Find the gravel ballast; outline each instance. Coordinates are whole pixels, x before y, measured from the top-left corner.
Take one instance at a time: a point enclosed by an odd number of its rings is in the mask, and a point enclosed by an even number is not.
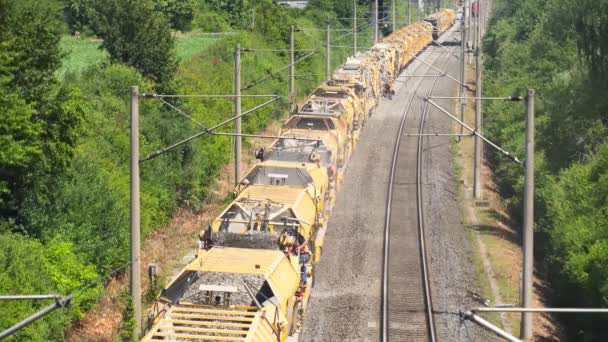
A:
[[[348,167],[329,222],[321,261],[317,266],[315,284],[309,304],[300,341],[376,341],[380,339],[380,312],[383,239],[388,182],[393,148],[401,116],[419,79],[410,77],[407,83],[396,82],[396,94],[391,101],[383,100],[368,122]],[[461,322],[457,311],[474,305],[468,294],[476,292],[474,270],[469,259],[470,247],[455,189],[455,182],[449,142],[430,139],[425,143],[424,183],[429,185],[424,194],[426,203],[428,244],[435,310],[440,341],[487,341],[489,336],[470,322]],[[434,70],[415,60],[403,73],[415,75],[436,74]],[[449,95],[457,84],[444,76],[438,83],[435,95]],[[431,112],[434,128],[449,132],[449,119],[438,112]],[[439,47],[431,47],[420,55],[426,61],[440,66]],[[458,75],[458,59],[452,57],[447,69],[453,75]],[[417,94],[425,96],[433,79],[428,78]],[[460,33],[448,33],[444,39],[450,39]],[[420,110],[420,105],[415,104],[411,110]],[[416,168],[415,159],[408,167]],[[443,120],[445,128],[441,127],[438,120]],[[415,201],[415,193],[411,192],[411,200]]]

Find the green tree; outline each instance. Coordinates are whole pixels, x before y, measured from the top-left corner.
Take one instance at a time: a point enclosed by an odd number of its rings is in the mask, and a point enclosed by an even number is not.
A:
[[[2,145],[0,149],[2,168],[0,182],[1,193],[0,208],[4,217],[17,215],[23,194],[32,189],[33,184],[43,179],[35,176],[58,172],[67,165],[73,153],[82,112],[77,90],[63,88],[57,83],[54,74],[61,63],[62,55],[58,44],[64,28],[60,3],[50,0],[40,1],[32,0],[16,1],[1,0],[0,5],[0,44],[2,51],[0,55],[0,87],[5,95],[0,101],[0,107],[6,111],[0,119]]]
[[[169,86],[174,77],[177,65],[173,50],[174,42],[169,23],[160,12],[155,10],[154,3],[150,0],[100,0],[96,7],[98,14],[97,30],[99,35],[103,40],[102,47],[108,51],[111,61],[115,63],[121,63],[132,66],[162,87]]]
[[[154,0],[156,4],[157,9],[168,17],[170,18],[171,25],[175,30],[184,31],[189,31],[191,28],[191,23],[194,16],[195,9],[198,2],[195,0]]]
[[[64,14],[66,22],[71,32],[74,33],[77,31],[82,32],[91,28],[95,21],[96,13],[94,7],[94,0],[63,0],[64,6]]]
[[[53,73],[61,66],[62,53],[59,44],[60,39],[65,30],[61,4],[54,0],[32,0],[12,1],[4,0],[3,11],[6,16],[4,20],[0,20],[0,37],[9,42],[6,48],[8,52],[14,54],[12,62],[12,79],[10,84],[21,93],[27,102],[35,102],[37,109],[46,102],[53,99],[48,99],[48,93],[57,83]]]
[[[17,234],[0,234],[0,294],[52,294],[56,293],[53,283],[44,264],[45,258],[43,245],[38,242]],[[50,304],[48,301],[0,301],[0,330],[3,330],[18,322],[37,311]],[[52,320],[39,320],[11,337],[11,341],[34,341],[53,340],[53,336],[58,337],[57,332],[65,321],[62,317]],[[51,336],[46,335],[49,331]]]

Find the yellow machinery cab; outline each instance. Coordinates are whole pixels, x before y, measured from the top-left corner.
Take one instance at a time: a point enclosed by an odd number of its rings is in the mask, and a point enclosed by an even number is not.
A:
[[[309,163],[319,163],[325,167],[341,168],[352,152],[349,130],[337,114],[312,114],[312,111],[291,116],[282,127],[282,136],[287,138],[277,139],[270,148],[267,159],[282,161]],[[314,141],[299,140],[295,138],[314,139]]]
[[[361,102],[361,106],[368,117],[369,117],[378,103],[378,99],[381,94],[381,81],[380,72],[378,68],[367,55],[360,53],[353,57],[349,57],[339,70],[336,71],[328,83],[331,85],[345,86],[351,88],[355,93]]]
[[[433,26],[433,39],[437,40],[440,35],[451,27],[454,22],[455,18],[455,11],[448,9],[443,9],[436,13],[429,15],[423,20]]]
[[[316,233],[324,229],[326,220],[324,216],[322,190],[318,190],[313,184],[305,187],[282,184],[285,175],[277,174],[271,176],[272,181],[279,183],[271,185],[267,184],[249,185],[242,189],[238,196],[212,223],[207,237],[211,245],[220,245],[224,246],[267,249],[279,249],[288,254],[301,255],[301,263],[311,270],[314,259],[318,259],[323,244],[322,237]],[[298,173],[297,168],[293,173]]]
[[[391,43],[384,42],[380,42],[371,47],[371,48],[367,53],[370,57],[374,59],[379,68],[383,83],[394,78],[399,75],[400,68],[399,63],[400,65],[399,49]]]
[[[424,49],[427,45],[431,43],[433,38],[432,36],[433,28],[429,23],[422,22],[419,22],[409,25],[393,33],[384,39],[385,42],[394,44],[400,50],[400,68],[402,69],[413,59],[412,55],[416,55]]]
[[[200,250],[196,259],[186,266],[161,293],[153,305],[149,321],[149,328],[142,341],[168,340],[176,341],[285,341],[289,335],[296,331],[303,317],[303,303],[307,300],[310,286],[301,277],[297,260],[279,251],[236,248],[214,247],[209,250]]]
[[[315,89],[302,106],[297,114],[302,115],[310,115],[317,116],[334,117],[341,121],[346,128],[347,138],[349,140],[350,148],[353,149],[360,134],[362,126],[368,117],[361,106],[361,102],[353,90],[345,86],[340,86],[323,84],[323,85]]]

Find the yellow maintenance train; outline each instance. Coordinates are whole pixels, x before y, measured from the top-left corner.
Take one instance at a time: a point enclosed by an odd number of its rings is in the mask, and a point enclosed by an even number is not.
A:
[[[240,182],[236,189],[237,197],[199,234],[199,255],[164,288],[152,307],[144,341],[162,340],[181,341],[284,341],[301,327],[313,282],[315,265],[321,257],[328,218],[345,170],[364,126],[380,100],[384,84],[392,81],[411,60],[454,23],[454,11],[445,9],[391,34],[368,50],[351,57],[334,73],[331,79],[317,87],[284,124],[279,138],[269,146],[255,151],[258,162]]]

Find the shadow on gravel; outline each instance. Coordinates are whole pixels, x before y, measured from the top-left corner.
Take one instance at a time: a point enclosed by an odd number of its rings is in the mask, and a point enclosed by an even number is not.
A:
[[[436,145],[432,145],[427,147],[423,149],[423,152],[425,152],[441,147],[446,145],[450,145],[451,143],[449,140],[448,142],[442,143]]]
[[[508,241],[514,244],[518,244],[519,240],[518,236],[514,233],[508,233],[508,232],[504,230],[500,230],[496,229],[496,227],[489,225],[479,225],[474,228],[478,231],[478,232],[499,237]]]

